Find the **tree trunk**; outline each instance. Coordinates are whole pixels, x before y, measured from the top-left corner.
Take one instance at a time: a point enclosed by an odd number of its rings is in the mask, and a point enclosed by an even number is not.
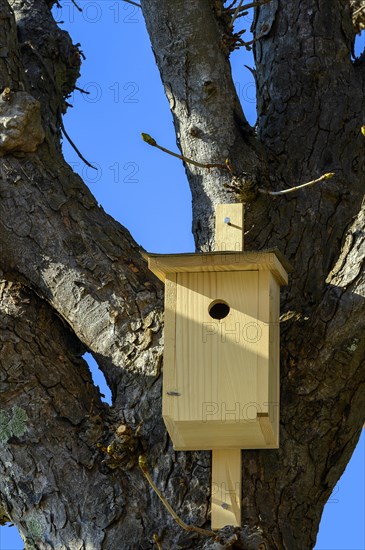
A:
[[[253,24],[258,108],[257,132],[248,125],[235,91],[228,56],[237,39],[229,24],[238,1],[230,11],[218,0],[178,3],[172,0],[142,0],[142,8],[161,78],[173,115],[178,144],[184,156],[203,163],[222,164],[222,168],[209,169],[184,163],[193,198],[193,230],[198,252],[214,247],[214,205],[239,200],[246,202],[245,247],[254,251],[277,245],[295,268],[281,297],[281,441],[279,450],[247,451],[243,454],[243,529],[225,528],[214,537],[182,530],[163,506],[138,467],[138,456],[144,455],[154,481],[178,515],[188,523],[209,529],[210,497],[210,452],[174,452],[161,417],[161,382],[163,347],[163,285],[148,271],[142,252],[129,233],[101,209],[85,185],[63,160],[60,145],[61,118],[79,73],[81,55],[66,33],[58,29],[46,0],[0,0],[0,323],[0,515],[16,523],[28,549],[99,549],[179,548],[308,549],[314,546],[323,507],[353,452],[364,420],[365,350],[365,237],[363,109],[364,58],[352,59],[354,38],[363,18],[359,0],[289,1],[273,0],[257,7]],[[92,352],[112,391],[113,407],[103,404],[82,355],[86,351]],[[318,177],[332,171],[336,177],[317,186],[275,197],[258,190],[281,190]]]

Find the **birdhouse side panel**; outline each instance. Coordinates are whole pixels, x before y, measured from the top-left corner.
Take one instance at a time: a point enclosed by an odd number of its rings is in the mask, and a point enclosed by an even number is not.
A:
[[[279,433],[280,399],[280,287],[271,273],[270,274],[269,282],[270,288],[270,334],[269,343],[270,343],[269,354],[269,416],[277,443],[279,446]]]
[[[257,373],[257,414],[263,414],[268,413],[269,389],[269,358],[270,336],[270,300],[269,291],[270,271],[259,271],[259,297],[258,295],[259,307],[258,320],[259,330],[258,334],[259,342],[258,366]]]
[[[279,413],[279,394],[280,390],[279,381],[279,372],[280,368],[279,359],[279,324],[280,302],[280,287],[276,279],[270,271],[260,272],[259,295],[259,304],[260,344],[260,350],[258,362],[258,394],[257,409],[258,417],[267,443],[274,442],[278,445]]]
[[[176,417],[176,402],[170,394],[176,387],[175,353],[176,343],[176,328],[175,324],[176,314],[176,301],[177,287],[176,280],[177,276],[175,272],[166,276],[165,283],[164,329],[164,343],[163,366],[162,412],[163,417],[169,419]],[[167,427],[170,433],[170,428]]]

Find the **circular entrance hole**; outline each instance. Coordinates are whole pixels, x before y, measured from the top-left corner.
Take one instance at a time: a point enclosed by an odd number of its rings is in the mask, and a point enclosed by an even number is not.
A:
[[[208,311],[210,316],[214,319],[220,320],[224,318],[229,314],[230,310],[230,308],[228,304],[224,301],[219,299],[220,300],[214,300],[209,306]]]

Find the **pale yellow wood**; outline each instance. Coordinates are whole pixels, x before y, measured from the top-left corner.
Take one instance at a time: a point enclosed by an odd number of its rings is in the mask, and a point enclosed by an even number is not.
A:
[[[280,285],[285,285],[288,281],[288,275],[286,269],[281,262],[275,252],[249,252],[228,251],[217,253],[188,254],[166,255],[152,255],[148,256],[149,267],[163,282],[167,274],[183,272],[189,273],[219,271],[225,272],[238,271],[266,270],[271,271]]]
[[[253,422],[256,417],[256,408],[251,405],[257,402],[257,365],[260,341],[257,335],[258,299],[258,271],[225,273],[213,272],[209,273],[177,274],[176,325],[176,345],[175,368],[176,376],[171,387],[166,387],[166,391],[178,393],[173,399],[176,405],[174,418],[177,423],[190,422],[192,427],[199,422],[206,422],[208,430],[201,434],[201,442],[213,449],[218,440],[210,426],[216,423],[232,421],[232,425],[227,433],[226,439],[229,445],[233,445],[242,431],[242,424]],[[230,307],[230,311],[226,318],[219,320],[213,319],[209,313],[209,305],[221,297]]]
[[[165,424],[173,427],[169,431],[174,444],[174,449],[179,450],[212,450],[212,446],[211,441],[214,440],[214,449],[272,449],[277,448],[276,442],[268,444],[262,431],[259,418],[258,417],[249,422],[241,422],[238,427],[234,421],[230,422],[204,422],[172,422],[169,418],[168,423],[165,418]],[[256,414],[254,407],[253,410]]]
[[[270,272],[265,272],[261,271],[259,274],[259,314],[258,318],[260,329],[260,352],[258,356],[257,383],[257,393],[258,415],[262,415],[271,424],[270,428],[266,428],[266,424],[262,422],[262,418],[260,418],[260,424],[262,427],[265,440],[271,447],[279,447],[279,411],[280,389],[279,377],[280,369],[280,333],[279,328],[280,288],[276,280]],[[268,429],[270,433],[268,437]]]
[[[269,361],[269,416],[275,436],[276,446],[279,447],[279,419],[280,397],[280,288],[273,276],[270,275],[269,280],[270,286],[269,290],[270,300],[270,318]]]
[[[216,218],[215,239],[215,251],[233,251],[242,252],[244,245],[244,207],[243,203],[236,203],[232,204],[220,204],[216,205],[215,214]],[[225,219],[229,219],[229,223],[225,223]]]
[[[213,450],[212,463],[212,527],[219,528],[228,525],[240,525],[241,477],[241,449],[260,449],[277,448],[279,444],[279,306],[280,285],[287,284],[290,267],[283,256],[275,249],[257,252],[243,252],[243,205],[217,205],[216,214],[216,244],[220,251],[201,254],[148,255],[149,268],[166,284],[165,301],[165,341],[162,409],[164,420],[176,450]],[[209,314],[210,306],[220,300],[230,307],[227,317],[217,320]],[[230,489],[225,494],[216,490],[217,486]],[[229,217],[229,225],[223,221]]]
[[[270,271],[259,271],[259,278],[258,311],[258,317],[260,344],[260,352],[258,357],[257,374],[257,395],[258,413],[267,413],[269,405],[269,358],[270,336],[270,307],[269,284]]]
[[[230,422],[224,426],[225,434],[222,438],[216,428],[214,435],[219,445],[237,443],[239,439],[238,430],[231,429],[242,425],[242,409],[256,394],[257,346],[246,346],[244,329],[251,323],[256,321],[258,314],[257,308],[258,278],[258,271],[244,273],[240,272],[238,277],[231,273],[229,278],[224,272],[222,279],[228,281],[225,290],[232,289],[234,294],[231,302],[234,306],[236,314],[228,316],[231,324],[228,334],[235,337],[234,341],[226,339],[227,329],[224,335],[225,348],[218,344],[218,349],[223,348],[223,353],[215,355],[218,364],[216,369],[221,376],[216,378],[218,398],[217,416],[225,403],[225,418],[220,421],[231,419],[229,414],[227,418],[227,410],[235,411],[235,423]],[[241,526],[241,473],[242,469],[240,449],[231,450],[227,447],[219,451],[216,446],[212,453],[211,524],[213,529],[220,529],[227,525]],[[222,204],[216,206],[215,251],[236,251],[235,264],[242,255],[244,245],[244,204]],[[220,294],[230,304],[228,294]],[[225,327],[220,320],[219,328]],[[232,439],[227,437],[232,432]],[[241,287],[246,289],[241,293]],[[226,385],[227,377],[230,383]]]
[[[214,449],[212,452],[212,493],[211,497],[212,505],[212,516],[211,523],[212,529],[220,529],[227,525],[237,526],[241,526],[241,452],[239,449],[233,450],[218,450]]]
[[[173,392],[176,388],[175,354],[176,338],[175,318],[176,316],[176,300],[177,288],[176,283],[177,275],[173,273],[166,276],[165,285],[164,323],[164,346],[163,369],[163,386],[162,413],[165,418],[174,418],[175,400],[173,396],[168,394],[169,391]]]
[[[258,418],[261,430],[266,443],[268,447],[275,447],[277,442],[276,443],[276,438],[275,434],[273,430],[272,422],[271,422],[268,414],[258,413]]]
[[[166,281],[165,304],[165,343],[163,389],[163,414],[166,425],[177,450],[203,450],[216,448],[267,448],[266,443],[259,425],[255,420],[257,397],[256,364],[260,343],[255,337],[257,312],[258,272],[213,273],[203,274],[170,274]],[[227,303],[235,303],[228,317],[220,322],[209,317],[208,307],[211,301],[223,295]],[[252,341],[243,346],[249,336]],[[246,292],[239,291],[236,299],[237,288]]]

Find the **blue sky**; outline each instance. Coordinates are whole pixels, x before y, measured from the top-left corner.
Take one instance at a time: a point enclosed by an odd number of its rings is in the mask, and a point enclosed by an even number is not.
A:
[[[191,197],[182,165],[179,161],[145,144],[140,137],[140,132],[148,132],[162,145],[176,151],[176,143],[171,114],[163,90],[141,14],[138,9],[119,0],[80,1],[83,12],[78,12],[71,0],[62,1],[62,9],[55,9],[56,20],[65,22],[60,27],[69,30],[74,42],[80,42],[86,57],[78,85],[90,93],[85,96],[76,91],[70,102],[74,105],[64,119],[66,129],[85,157],[99,167],[97,172],[86,167],[65,141],[64,148],[66,158],[82,176],[104,209],[129,229],[137,242],[150,252],[173,252],[194,251],[194,246],[191,231]],[[345,473],[337,485],[325,508],[315,550],[365,550],[364,511],[365,491],[365,435],[364,433]],[[255,88],[252,75],[244,65],[254,66],[251,55],[245,51],[238,51],[232,57],[234,80],[247,117],[252,125],[255,121]],[[0,527],[0,550],[15,550],[24,548],[16,527]],[[92,360],[87,358],[102,392],[109,395],[103,379]],[[243,23],[249,28],[250,16]]]

